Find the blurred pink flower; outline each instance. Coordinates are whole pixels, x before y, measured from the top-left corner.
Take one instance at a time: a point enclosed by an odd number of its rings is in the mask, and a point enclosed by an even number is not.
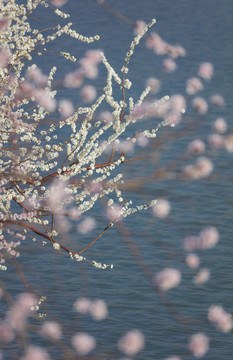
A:
[[[91,307],[91,303],[90,299],[89,299],[85,297],[81,297],[79,298],[78,298],[75,302],[73,306],[76,311],[82,314],[86,314],[89,313]]]
[[[200,154],[204,152],[205,152],[205,144],[202,140],[198,139],[196,139],[194,140],[188,144],[188,151],[195,154]]]
[[[95,87],[91,85],[86,85],[82,88],[81,93],[81,95],[84,102],[89,103],[91,102],[96,98],[97,94]]]
[[[222,134],[223,133],[227,130],[227,124],[224,118],[220,117],[216,119],[214,123],[214,127],[217,132]]]
[[[212,64],[208,62],[203,62],[205,63],[200,64],[199,68],[198,73],[199,76],[206,80],[210,80],[212,78],[213,74],[214,68]]]
[[[115,205],[115,204],[110,207],[108,206],[106,211],[106,215],[108,219],[109,218],[112,221],[119,221],[122,217],[122,209],[120,205]]]
[[[219,239],[219,235],[218,231],[216,227],[211,226],[203,229],[200,234],[200,247],[203,251],[204,250],[212,248],[218,243]]]
[[[81,87],[81,86],[83,82],[83,76],[78,69],[73,72],[71,72],[66,75],[63,82],[64,86],[70,88],[77,88]]]
[[[33,68],[27,69],[26,75],[26,79],[35,83],[37,86],[42,87],[46,86],[48,79],[48,77],[42,73],[41,69],[37,67],[35,68]]]
[[[71,341],[72,343],[72,345],[80,355],[86,355],[92,351],[96,346],[96,342],[94,338],[90,335],[89,334],[80,332],[73,336]]]
[[[82,234],[87,234],[87,233],[92,231],[96,226],[96,221],[93,217],[89,216],[87,216],[78,224],[77,228],[78,232]]]
[[[142,134],[140,134],[136,137],[137,145],[138,145],[143,148],[144,147],[146,147],[147,146],[149,142],[148,138],[141,133]]]
[[[71,219],[76,220],[80,218],[82,216],[79,210],[77,209],[79,208],[73,207],[69,209],[68,214]]]
[[[31,294],[25,293],[21,293],[18,297],[16,302],[16,306],[19,306],[20,310],[25,314],[27,315],[31,313],[31,309],[34,304],[35,300],[35,297]]]
[[[33,96],[35,97],[35,101],[46,110],[46,111],[51,112],[55,111],[56,107],[56,102],[54,98],[46,91],[43,89],[35,89],[33,92]]]
[[[41,347],[29,345],[26,349],[24,356],[19,359],[22,360],[49,360],[51,359],[48,353],[45,349]]]
[[[195,254],[191,253],[192,254],[187,255],[186,259],[186,263],[191,269],[195,269],[199,266],[200,262],[200,258]]]
[[[226,137],[225,138],[224,144],[225,148],[229,153],[233,153],[233,134],[231,134]]]
[[[225,101],[223,97],[221,95],[217,94],[212,96],[211,97],[211,101],[214,105],[218,106],[222,107],[220,106],[225,106]]]
[[[55,210],[57,211],[61,209],[64,201],[67,197],[67,194],[65,190],[67,183],[59,179],[54,179],[49,189],[49,194],[47,195],[46,202],[46,206],[47,206],[53,210]]]
[[[127,355],[129,356],[133,356],[135,355],[143,349],[145,345],[145,340],[144,336],[139,330],[135,329],[127,332],[118,342],[118,348]]]
[[[169,290],[174,287],[178,286],[181,281],[181,273],[179,270],[171,268],[165,268],[165,269],[161,271],[155,276],[154,281],[155,283],[161,291],[165,291]]]
[[[9,25],[9,21],[8,17],[2,17],[0,20],[0,31],[4,31],[8,26]]]
[[[196,110],[199,114],[203,115],[207,112],[208,108],[208,104],[207,104],[206,100],[200,97],[196,97],[193,101],[193,105]]]
[[[219,149],[223,147],[224,145],[224,137],[222,135],[216,134],[210,134],[208,137],[208,141],[211,147],[217,149]]]
[[[166,72],[171,73],[175,71],[177,67],[177,66],[174,60],[170,58],[168,58],[164,60],[163,63],[163,68],[164,68]]]
[[[162,39],[157,33],[153,32],[149,35],[149,36],[146,42],[148,48],[152,49],[158,54],[165,54],[167,51],[167,43],[164,41]]]
[[[213,170],[213,164],[208,158],[204,157],[198,157],[195,164],[191,165],[186,165],[184,169],[184,174],[190,178],[194,179],[198,179],[206,177],[210,175]]]
[[[104,111],[100,113],[98,117],[100,120],[105,122],[106,123],[112,123],[114,119],[112,113],[109,111]]]
[[[40,332],[44,337],[49,338],[55,340],[59,340],[62,336],[61,325],[58,323],[54,321],[45,321],[42,325]]]
[[[170,102],[171,110],[176,113],[184,113],[186,109],[186,101],[183,95],[178,94],[174,94],[176,95],[171,96]]]
[[[188,79],[187,82],[186,90],[187,94],[192,95],[196,94],[199,91],[204,89],[202,88],[204,88],[202,83],[200,79],[195,77]]]
[[[203,333],[197,333],[191,337],[189,344],[189,349],[191,353],[192,353],[194,357],[199,358],[203,357],[208,351],[209,349],[209,340],[207,336]]]
[[[62,116],[64,117],[68,117],[74,113],[74,108],[72,102],[68,100],[64,99],[63,99],[59,101],[59,103],[58,107]]]
[[[11,55],[11,54],[10,50],[8,46],[5,46],[5,47],[1,49],[0,54],[0,68],[2,68],[3,69],[8,63],[10,59]]]
[[[151,92],[154,94],[158,92],[160,88],[160,81],[158,79],[151,77],[152,78],[148,78],[146,82],[146,86],[149,86],[151,88]]]
[[[15,336],[15,334],[11,327],[10,323],[8,321],[4,321],[0,320],[0,339],[1,343],[9,343],[14,340]]]
[[[134,27],[134,32],[136,35],[140,33],[145,29],[146,25],[146,23],[142,20],[138,20],[137,19],[136,24]]]
[[[93,319],[98,321],[102,320],[106,318],[108,314],[108,309],[106,304],[104,300],[99,299],[94,301],[93,301],[90,306],[90,313],[93,318]]]
[[[67,1],[68,0],[50,0],[51,4],[57,7],[60,7],[64,5]]]
[[[209,282],[210,276],[210,271],[207,269],[201,269],[194,278],[193,281],[196,285],[201,285],[207,282],[208,280]]]
[[[228,313],[224,310],[222,306],[214,305],[213,305],[209,307],[208,314],[208,320],[212,323],[213,323],[217,326],[219,330],[226,333],[231,331],[233,327],[233,324],[232,315]]]
[[[161,219],[164,219],[169,215],[171,208],[170,204],[168,200],[160,199],[158,199],[156,203],[152,208],[153,214],[157,217]]]

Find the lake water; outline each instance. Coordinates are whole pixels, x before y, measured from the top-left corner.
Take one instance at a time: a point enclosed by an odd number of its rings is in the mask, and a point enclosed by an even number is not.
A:
[[[125,191],[125,197],[132,198],[135,204],[146,203],[152,198],[165,197],[171,201],[172,210],[167,220],[157,220],[148,209],[126,219],[125,224],[146,263],[153,273],[167,267],[177,267],[184,273],[181,285],[168,292],[168,297],[173,303],[177,311],[188,318],[188,325],[174,318],[149,284],[136,263],[123,238],[116,228],[112,228],[85,253],[88,258],[114,265],[114,269],[102,271],[84,263],[76,263],[63,254],[54,251],[49,244],[43,246],[39,238],[34,244],[29,238],[22,247],[19,263],[31,291],[48,298],[40,310],[47,314],[47,319],[61,322],[68,347],[70,335],[81,329],[96,337],[99,353],[106,352],[97,359],[120,359],[121,355],[117,351],[117,341],[126,331],[137,328],[145,334],[146,346],[134,359],[149,360],[161,360],[174,354],[184,359],[192,359],[187,350],[188,339],[194,332],[205,331],[210,338],[210,350],[204,358],[208,360],[233,358],[233,334],[223,334],[207,323],[207,311],[210,304],[222,304],[227,311],[233,314],[233,293],[232,270],[233,248],[231,243],[233,234],[232,155],[221,150],[217,155],[213,150],[210,155],[215,161],[215,177],[201,181],[170,180],[166,179],[151,181],[138,191]],[[152,76],[165,79],[162,94],[184,93],[186,79],[196,75],[199,63],[209,61],[214,64],[215,76],[205,92],[206,96],[216,92],[222,94],[228,106],[222,111],[231,133],[233,129],[233,41],[233,2],[229,0],[147,0],[141,1],[109,0],[108,4],[132,21],[141,20],[148,22],[153,18],[158,19],[152,30],[157,32],[169,43],[182,45],[187,51],[186,57],[177,60],[178,69],[167,78],[161,70],[161,59],[146,48],[144,40],[137,48],[130,67],[129,77],[133,84],[132,95],[136,98],[145,88],[145,79]],[[118,73],[124,63],[125,54],[133,37],[131,26],[109,13],[93,0],[69,0],[63,9],[69,13],[75,29],[84,35],[100,34],[101,40],[89,46],[65,39],[60,42],[59,51],[69,51],[79,59],[88,48],[101,48],[114,68]],[[195,273],[185,265],[182,250],[182,243],[185,236],[198,234],[205,226],[216,226],[220,234],[220,242],[214,249],[201,253],[201,268],[211,269],[211,280],[204,286],[197,287],[191,282]],[[164,145],[161,161],[165,163],[182,153],[189,139],[197,137],[205,138],[212,128],[212,123],[220,113],[219,109],[211,111],[201,119],[200,126],[185,138],[179,138]],[[105,299],[109,309],[109,316],[105,321],[97,322],[88,317],[78,318],[71,307],[79,296],[87,296],[93,300],[98,298]],[[108,224],[103,215],[103,210],[100,206],[93,212],[99,226],[90,234],[81,237],[74,228],[65,241],[70,248],[80,247],[95,237]],[[13,295],[26,290],[12,262],[2,277],[2,281]],[[128,179],[133,176],[142,177],[152,173],[151,162],[147,161],[122,169]],[[41,58],[41,66],[46,72],[55,60],[59,67],[59,75],[76,66],[52,56]],[[78,105],[78,92],[62,91],[62,96],[67,96]],[[101,75],[95,83],[100,92],[103,87],[105,73],[102,68]],[[60,359],[52,345],[49,349],[52,359]],[[12,359],[8,349],[4,354],[4,360]],[[49,18],[44,18],[43,27],[49,22]],[[41,340],[35,339],[36,344],[42,344]],[[57,42],[52,49],[58,51]],[[155,152],[154,147],[147,151]]]

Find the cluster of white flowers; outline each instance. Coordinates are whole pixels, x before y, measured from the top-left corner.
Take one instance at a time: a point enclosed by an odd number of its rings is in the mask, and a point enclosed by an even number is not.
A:
[[[156,201],[138,205],[127,199],[121,189],[125,179],[119,168],[128,161],[127,147],[132,149],[141,135],[144,143],[155,137],[161,127],[174,124],[185,113],[186,103],[182,95],[167,96],[148,102],[146,99],[151,90],[151,86],[147,86],[135,100],[126,94],[132,83],[127,77],[129,62],[139,41],[154,23],[155,18],[138,32],[131,44],[125,59],[125,64],[122,68],[123,75],[119,76],[110,64],[103,53],[97,50],[89,51],[80,62],[81,70],[68,74],[64,81],[64,87],[81,87],[84,75],[93,80],[97,75],[97,65],[101,60],[107,70],[106,83],[102,93],[98,97],[92,86],[83,87],[81,91],[83,98],[91,99],[92,105],[75,109],[69,100],[61,100],[57,103],[56,92],[53,88],[57,68],[53,65],[47,77],[34,62],[34,53],[41,44],[46,55],[46,44],[65,34],[88,43],[99,39],[98,35],[86,37],[73,30],[71,22],[42,30],[32,29],[27,17],[39,6],[49,7],[46,1],[30,0],[25,6],[16,0],[0,2],[1,35],[0,40],[0,81],[1,91],[0,124],[0,208],[1,212],[0,221],[3,225],[1,232],[15,222],[52,242],[53,246],[56,250],[65,249],[70,254],[70,250],[60,246],[60,240],[54,241],[53,236],[59,237],[60,231],[68,231],[70,219],[69,210],[73,206],[79,213],[77,221],[99,201],[106,203],[106,213],[111,225],[133,213],[153,207]],[[116,147],[122,146],[122,139],[130,126],[143,119],[154,117],[162,119],[160,123],[150,123],[150,128],[127,137],[125,141],[126,149],[117,156]],[[111,118],[108,122],[98,118],[96,113],[104,101],[110,109]],[[205,177],[213,169],[202,161],[190,169],[186,167],[185,174],[200,168]],[[84,220],[76,227],[81,234],[88,234],[90,222]],[[71,53],[61,51],[60,55],[71,61],[77,61]],[[122,100],[115,96],[115,81],[122,92]],[[59,17],[66,19],[69,15],[51,7]],[[105,269],[110,266],[90,260],[94,266]],[[78,254],[70,256],[78,261],[87,260]],[[51,113],[57,115],[59,119],[46,121]],[[110,160],[106,162],[106,152],[111,149]],[[67,217],[61,221],[57,221],[57,215]],[[27,68],[25,59],[30,60]],[[66,133],[67,140],[63,140]]]

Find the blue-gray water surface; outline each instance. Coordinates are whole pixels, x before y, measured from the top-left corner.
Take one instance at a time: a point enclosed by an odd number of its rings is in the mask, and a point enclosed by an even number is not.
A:
[[[222,304],[227,311],[233,314],[233,293],[232,270],[233,248],[231,243],[233,234],[232,155],[221,150],[217,155],[212,151],[211,155],[215,162],[215,177],[201,181],[187,181],[167,179],[148,182],[140,191],[125,190],[125,197],[131,197],[135,204],[146,203],[152,198],[165,197],[171,201],[172,210],[167,220],[157,220],[150,211],[140,212],[125,220],[125,225],[151,271],[155,273],[165,267],[176,267],[183,272],[181,285],[167,293],[179,313],[188,318],[188,326],[172,315],[150,286],[136,263],[123,238],[116,228],[111,228],[85,253],[88,258],[115,266],[112,270],[99,270],[85,263],[76,263],[63,254],[54,251],[50,244],[43,246],[39,239],[34,243],[29,239],[22,245],[19,263],[31,291],[48,298],[40,311],[47,314],[47,320],[60,321],[69,346],[70,336],[79,330],[86,331],[96,337],[99,352],[109,351],[104,359],[118,359],[122,356],[117,349],[117,341],[126,331],[137,328],[145,334],[146,348],[133,358],[147,360],[163,359],[174,354],[184,359],[192,359],[187,349],[188,338],[195,332],[206,332],[210,339],[210,350],[204,358],[208,360],[233,359],[233,334],[222,334],[207,322],[207,311],[210,304]],[[132,95],[136,98],[143,91],[147,77],[164,78],[163,94],[184,93],[186,79],[196,75],[200,63],[206,61],[213,63],[215,71],[213,79],[204,92],[207,97],[213,93],[221,93],[227,105],[223,110],[223,115],[228,123],[230,133],[233,129],[233,61],[233,2],[229,0],[127,0],[107,0],[108,4],[132,21],[141,20],[148,22],[153,18],[158,19],[152,30],[158,32],[162,38],[172,44],[181,44],[186,50],[187,56],[177,60],[177,70],[167,78],[161,70],[161,58],[146,48],[144,39],[139,45],[130,64],[129,78],[133,83]],[[90,45],[82,44],[64,37],[51,46],[51,50],[68,51],[80,59],[88,48],[102,49],[113,68],[119,73],[133,35],[132,27],[112,14],[92,0],[69,0],[62,10],[70,13],[74,28],[83,35],[100,34],[100,40]],[[195,273],[185,265],[181,250],[184,237],[188,235],[196,235],[206,226],[216,226],[220,234],[220,242],[215,248],[200,254],[202,268],[210,268],[211,278],[205,286],[196,286],[191,282]],[[104,299],[108,305],[109,315],[105,321],[97,322],[88,317],[78,318],[71,307],[79,296]],[[80,247],[95,237],[108,224],[99,207],[93,214],[99,226],[90,234],[81,237],[74,227],[65,243],[72,248]],[[13,263],[9,263],[9,270],[2,275],[2,281],[13,295],[26,291]],[[46,73],[56,61],[60,75],[74,69],[76,65],[66,62],[59,57],[51,55],[35,60]],[[193,130],[193,135],[188,134],[188,139],[199,137],[204,139],[211,131],[213,122],[220,113],[219,109],[211,110],[201,120],[201,126]],[[164,154],[161,161],[167,162],[183,152],[188,141],[185,137],[164,145]],[[154,163],[146,162],[122,169],[128,179],[133,176],[142,177],[152,172],[149,167]],[[62,97],[69,97],[75,104],[79,105],[79,92],[62,91]],[[95,83],[100,93],[104,85],[105,72],[102,67],[101,75]],[[49,22],[50,18],[42,17],[42,11],[37,11],[36,16],[43,18],[42,27]],[[60,358],[52,347],[48,348],[52,359]],[[11,359],[8,350],[4,355],[4,359]],[[41,340],[33,339],[38,345],[42,344]]]

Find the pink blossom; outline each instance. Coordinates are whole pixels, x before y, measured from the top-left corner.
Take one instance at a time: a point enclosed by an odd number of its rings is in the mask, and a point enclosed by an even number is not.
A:
[[[160,55],[162,55],[166,54],[172,57],[172,58],[176,58],[180,56],[185,56],[185,49],[179,45],[173,46],[164,41],[157,33],[153,32],[152,32],[148,38],[146,44],[148,48],[153,49],[154,52]]]
[[[45,321],[42,326],[40,331],[43,336],[47,338],[47,337],[54,340],[58,340],[61,338],[62,334],[61,329],[61,325],[58,323],[54,321]]]
[[[199,76],[206,80],[210,80],[212,78],[213,74],[214,68],[212,64],[208,62],[203,62],[205,63],[200,64],[199,68],[198,73]]]
[[[200,262],[200,258],[195,254],[191,253],[192,254],[187,255],[186,259],[186,263],[191,269],[195,269],[199,266]]]
[[[0,31],[4,31],[8,26],[9,25],[9,21],[8,17],[2,17],[0,20]]]
[[[233,134],[229,135],[226,137],[225,138],[224,144],[225,148],[229,153],[233,153],[233,135],[231,135]]]
[[[119,205],[115,204],[110,207],[110,206],[107,207],[106,214],[107,218],[111,219],[109,220],[116,222],[114,221],[119,221],[122,217],[123,212],[122,211],[122,207]]]
[[[96,346],[96,342],[94,338],[90,334],[80,332],[73,336],[71,341],[73,346],[80,355],[86,355],[92,351]]]
[[[59,110],[62,116],[64,117],[68,117],[74,113],[74,109],[73,104],[68,100],[64,99],[59,101]]]
[[[76,71],[69,73],[65,76],[63,83],[65,87],[72,88],[78,88],[82,86],[83,80],[83,76],[79,70],[76,70]]]
[[[171,268],[165,268],[165,269],[159,272],[155,277],[155,283],[161,291],[166,291],[174,287],[178,286],[181,281],[181,273],[179,270]]]
[[[141,20],[137,20],[135,25],[134,28],[134,33],[137,34],[141,33],[145,28],[146,27],[146,23],[145,22]]]
[[[11,54],[10,50],[8,46],[5,46],[5,47],[1,49],[0,54],[0,70],[2,67],[2,69],[6,67],[10,59],[11,55]]]
[[[213,170],[213,165],[211,161],[208,158],[204,157],[199,157],[194,165],[186,165],[184,169],[184,172],[187,177],[194,179],[198,179],[206,177],[210,175],[210,174]]]
[[[91,191],[92,193],[99,194],[102,192],[103,188],[102,184],[99,182],[91,181],[89,185],[90,185]]]
[[[152,49],[158,54],[165,54],[167,51],[167,43],[164,41],[162,39],[157,33],[153,32],[152,32],[148,38],[146,43],[148,48]]]
[[[219,235],[218,231],[215,227],[211,226],[210,227],[206,227],[200,234],[200,247],[203,251],[204,250],[212,248],[218,243],[219,239]]]
[[[201,285],[207,282],[208,280],[209,282],[210,276],[210,271],[207,269],[201,269],[194,278],[193,281],[196,285]]]
[[[167,217],[169,215],[171,208],[169,201],[168,201],[164,199],[158,199],[156,203],[152,208],[153,214],[157,217],[161,219],[163,219]]]
[[[233,327],[233,324],[232,315],[228,313],[224,310],[222,306],[213,305],[209,307],[208,314],[208,320],[212,323],[213,323],[217,326],[219,330],[226,333],[231,331]]]
[[[197,333],[191,337],[189,344],[189,349],[191,353],[192,353],[194,357],[199,358],[203,357],[208,351],[209,349],[209,340],[207,336],[203,333]]]
[[[79,208],[73,207],[69,209],[68,213],[70,218],[74,220],[76,220],[80,218],[82,216],[79,210],[77,209]]]
[[[67,1],[68,0],[50,0],[52,5],[57,6],[55,7],[60,7],[64,5]]]
[[[166,123],[173,127],[180,123],[181,119],[181,115],[179,113],[172,111],[170,112],[169,112],[165,118]]]
[[[47,196],[46,201],[46,205],[52,209],[57,211],[61,209],[64,201],[67,197],[67,194],[65,190],[66,188],[66,182],[63,181],[59,179],[55,179],[52,183],[49,190],[49,194]]]
[[[49,360],[51,359],[49,355],[45,349],[41,347],[29,345],[26,349],[24,356],[19,359],[22,360]]]
[[[221,95],[217,94],[212,96],[211,95],[211,100],[212,104],[216,105],[217,106],[221,106],[219,107],[225,106],[225,101],[223,97]]]
[[[95,64],[92,59],[84,58],[80,60],[80,62],[81,66],[80,71],[82,74],[84,76],[90,79],[95,79],[98,75],[98,70]]]
[[[175,58],[180,57],[184,57],[186,55],[186,51],[182,46],[178,45],[177,45],[173,47],[171,52],[171,56]]]
[[[26,77],[29,81],[33,81],[36,84],[41,87],[42,86],[46,86],[48,79],[48,77],[42,73],[42,72],[37,66],[36,68],[32,68],[28,69],[26,73]]]
[[[109,111],[104,111],[100,113],[98,117],[99,117],[100,120],[105,122],[106,123],[112,123],[114,119],[112,113]]]
[[[16,303],[17,306],[19,306],[20,310],[25,314],[27,315],[31,313],[31,309],[35,301],[35,297],[31,294],[25,293],[21,293],[18,297]]]
[[[175,71],[177,67],[177,66],[174,60],[170,58],[168,58],[164,60],[163,63],[163,68],[164,68],[166,72],[171,73]]]
[[[205,144],[202,140],[198,139],[197,139],[193,140],[193,141],[189,143],[188,147],[188,151],[195,154],[200,154],[204,152],[205,152]]]
[[[222,134],[223,133],[227,130],[227,124],[224,118],[220,117],[216,119],[214,123],[214,127],[217,132]]]
[[[83,99],[84,102],[89,103],[91,102],[96,98],[97,94],[95,87],[91,85],[87,85],[83,87],[81,91],[81,95]]]
[[[199,114],[203,114],[202,115],[206,113],[208,109],[208,105],[206,101],[202,98],[200,97],[196,97],[193,101],[193,105],[196,110]]]
[[[159,91],[160,87],[160,81],[158,79],[151,77],[152,78],[148,78],[146,82],[146,86],[149,86],[151,88],[151,92],[155,94],[156,93]]]
[[[46,111],[51,112],[55,111],[56,107],[56,102],[54,98],[46,91],[43,89],[35,89],[33,93],[33,95],[35,98],[36,102],[46,110]]]
[[[129,153],[129,152],[131,153],[133,151],[134,147],[134,143],[130,140],[121,140],[117,145],[116,150],[121,153],[125,152]]]
[[[92,231],[96,226],[97,225],[95,220],[94,218],[90,216],[86,216],[78,225],[77,228],[78,232],[82,234],[87,234],[87,233]]]
[[[91,62],[92,60],[92,63],[96,65],[97,64],[101,61],[101,51],[99,50],[88,50],[86,53],[86,58],[88,58]]]
[[[5,343],[9,343],[14,340],[15,336],[15,335],[11,326],[8,321],[4,321],[0,320],[0,341]]]
[[[75,302],[73,306],[76,311],[82,314],[86,314],[89,313],[91,306],[91,302],[88,298],[84,297],[79,297],[81,298],[78,298]]]
[[[99,299],[92,302],[90,308],[90,313],[93,318],[93,319],[98,321],[102,320],[106,318],[108,314],[108,309],[106,304],[103,300]]]
[[[209,175],[213,170],[213,165],[211,161],[207,158],[203,157],[199,157],[197,160],[196,164],[196,168],[199,172],[199,177],[205,177]]]
[[[135,355],[143,349],[145,345],[145,341],[144,336],[139,330],[135,329],[127,332],[118,342],[118,348],[127,355],[129,356],[133,356]]]
[[[101,52],[98,50],[90,50],[86,52],[85,57],[80,60],[80,64],[81,66],[80,71],[82,74],[82,75],[91,79],[95,79],[97,77],[98,73],[97,65],[101,60]]]
[[[192,95],[196,94],[198,91],[203,90],[203,85],[199,78],[194,77],[189,79],[188,78],[187,83],[186,90],[187,94]]]
[[[224,145],[224,137],[222,135],[216,134],[210,134],[208,137],[208,139],[210,146],[216,149],[219,149],[223,147]]]
[[[137,140],[137,144],[141,147],[143,148],[147,146],[149,142],[148,138],[141,133],[141,134],[138,135],[136,139]]]
[[[184,113],[186,108],[186,102],[185,97],[179,94],[176,94],[171,97],[170,102],[171,110],[176,113]]]

